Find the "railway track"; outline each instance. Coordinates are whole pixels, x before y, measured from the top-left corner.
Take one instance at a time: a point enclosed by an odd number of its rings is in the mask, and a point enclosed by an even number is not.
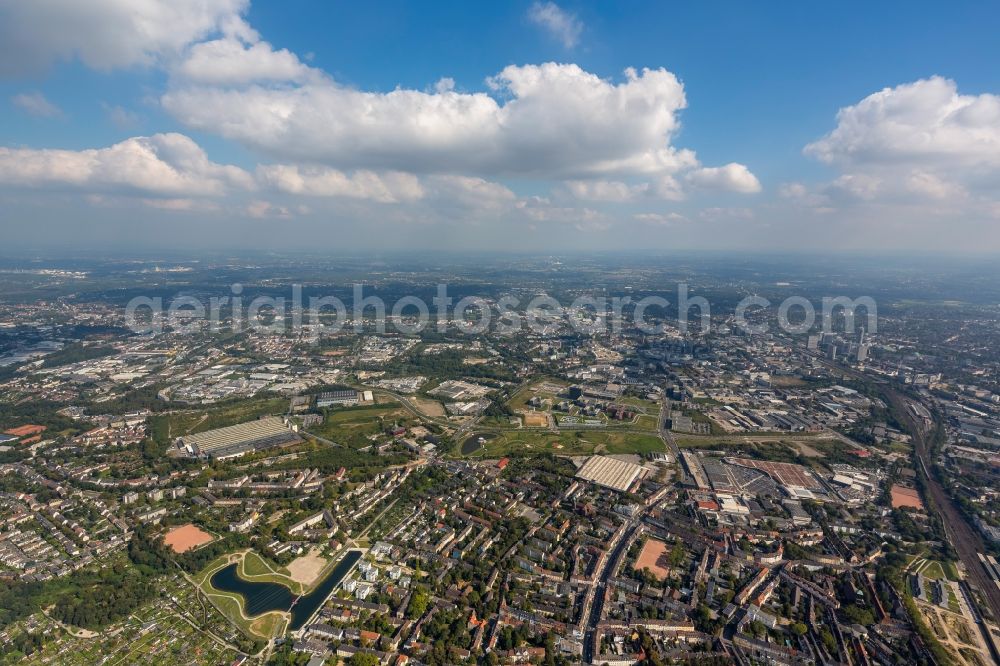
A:
[[[916,419],[909,405],[910,399],[882,381],[868,376],[864,373],[829,362],[824,359],[818,359],[822,364],[847,376],[876,385],[885,398],[899,414],[912,434],[914,446],[914,454],[926,481],[925,490],[933,506],[929,508],[938,515],[946,535],[965,567],[968,579],[980,592],[994,622],[1000,622],[1000,589],[991,578],[977,555],[985,550],[983,541],[975,529],[958,509],[932,472],[934,466],[928,448],[927,436],[928,431],[924,424]],[[987,641],[996,663],[1000,664],[1000,655],[991,638]],[[973,613],[982,614],[972,603]],[[975,598],[971,595],[970,601],[975,602]]]
[[[913,435],[914,451],[924,472],[926,492],[934,503],[932,509],[937,512],[947,536],[965,567],[968,578],[974,585],[989,608],[994,621],[1000,620],[1000,590],[986,570],[978,555],[985,550],[982,539],[957,508],[936,478],[928,473],[931,466],[927,441],[927,432],[921,423],[917,422],[908,408],[907,398],[890,389],[885,395],[903,417]],[[991,650],[995,661],[1000,664],[1000,655],[991,637],[987,636],[987,643]],[[973,614],[980,615],[979,610],[971,603]],[[972,595],[968,595],[971,602],[976,601]]]

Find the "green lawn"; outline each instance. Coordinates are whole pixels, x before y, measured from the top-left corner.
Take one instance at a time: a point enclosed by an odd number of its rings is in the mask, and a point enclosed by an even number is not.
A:
[[[225,617],[242,631],[246,635],[252,638],[268,638],[286,622],[284,613],[272,612],[251,618],[244,617],[242,595],[216,590],[210,583],[211,576],[228,565],[230,553],[215,560],[193,578],[199,588]],[[249,553],[251,562],[250,567],[252,571],[266,570],[266,565],[260,557],[253,553]],[[288,579],[267,573],[269,582],[284,582],[278,578]],[[243,562],[237,572],[242,574]]]
[[[365,445],[368,436],[382,432],[395,422],[401,423],[414,417],[398,403],[357,409],[331,410],[327,413],[323,423],[308,429],[312,434],[341,443],[353,445]]]
[[[486,428],[508,428],[512,426],[511,421],[511,417],[483,417],[479,422],[479,426]]]
[[[285,398],[261,398],[221,404],[203,409],[176,412],[169,414],[150,416],[150,433],[158,441],[165,443],[185,434],[192,434],[218,428],[237,424],[256,419],[262,416],[283,414],[287,410],[288,402]]]
[[[926,578],[936,580],[945,578],[945,573],[940,563],[936,561],[931,561],[925,566],[924,566],[921,572]]]
[[[726,435],[691,435],[687,434],[675,435],[675,440],[680,447],[701,448],[724,447],[749,447],[758,442],[763,442],[767,444],[784,444],[789,446],[798,441],[807,442],[811,447],[815,444],[824,445],[821,443],[828,440],[816,440],[817,433],[758,432],[756,433],[742,433]]]
[[[240,573],[247,576],[259,576],[273,573],[279,569],[279,568],[264,560],[264,558],[256,553],[252,552],[248,552],[244,557],[241,563]]]
[[[271,582],[284,585],[297,594],[305,594],[305,586],[298,582],[291,579],[286,568],[275,565],[253,551],[248,551],[244,557],[238,570],[238,574],[245,579],[260,582]]]
[[[617,400],[618,403],[630,405],[637,407],[644,413],[656,417],[660,411],[660,403],[633,396],[625,396]]]
[[[606,443],[607,453],[636,453],[641,454],[645,453],[662,452],[666,450],[665,445],[658,435],[649,435],[633,433],[609,433],[609,437]]]
[[[658,416],[648,415],[640,415],[634,425],[634,427],[655,432],[657,431],[659,424],[659,420]]]
[[[567,382],[550,378],[543,377],[533,382],[529,385],[523,388],[510,398],[507,403],[510,408],[515,411],[526,409],[527,401],[536,396],[542,399],[548,398],[557,402],[561,399],[555,394],[547,391],[538,390],[539,386],[547,383],[560,386],[564,388],[570,386]]]
[[[960,580],[959,574],[954,562],[952,561],[946,561],[942,563],[945,574],[950,581],[954,581],[956,582]]]
[[[595,453],[610,453],[614,454],[660,452],[666,451],[664,445],[657,435],[594,429],[571,431],[563,430],[557,433],[542,431],[518,430],[503,432],[493,439],[487,441],[485,447],[477,451],[473,456],[489,458],[502,456],[546,452],[564,455],[587,455]]]

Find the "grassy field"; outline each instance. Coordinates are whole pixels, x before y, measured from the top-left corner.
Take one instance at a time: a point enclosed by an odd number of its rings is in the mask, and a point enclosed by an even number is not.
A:
[[[908,454],[912,450],[912,446],[908,444],[900,442],[892,442],[888,447],[889,452],[894,453],[904,454]]]
[[[151,432],[156,439],[164,443],[180,436],[232,425],[256,419],[262,416],[283,414],[287,410],[288,402],[285,398],[263,398],[236,402],[231,404],[224,404],[199,410],[184,411],[149,417]]]
[[[220,612],[246,635],[252,638],[269,638],[284,627],[288,620],[286,613],[276,612],[267,613],[251,618],[244,615],[244,602],[241,595],[217,590],[211,585],[210,580],[215,573],[229,565],[234,557],[240,557],[241,554],[227,554],[210,563],[203,571],[192,578],[195,583],[202,592],[216,607]],[[250,571],[259,571],[267,564],[259,557],[251,558]],[[238,571],[240,575],[244,574],[243,568],[246,557],[242,557]],[[263,582],[266,578],[253,576],[253,579]],[[276,579],[266,579],[272,582],[283,582]],[[266,576],[276,576],[269,572]]]
[[[945,574],[949,580],[956,582],[960,580],[959,574],[954,562],[950,561],[946,561],[942,563]]]
[[[628,453],[640,454],[665,451],[664,445],[658,436],[650,434],[591,429],[584,430],[552,432],[523,430],[507,431],[488,441],[484,447],[471,455],[475,457],[484,457],[488,458],[512,455],[547,452],[565,455],[587,455],[597,453],[619,454]]]
[[[617,403],[630,405],[635,407],[643,413],[656,417],[660,412],[660,403],[633,396],[625,396],[616,401]]]
[[[922,572],[924,576],[933,580],[937,580],[945,578],[944,572],[939,562],[932,561],[924,568]]]
[[[780,375],[772,375],[770,379],[772,386],[783,388],[794,388],[808,385],[810,383],[798,376]]]
[[[239,573],[245,577],[257,577],[275,573],[276,571],[280,573],[280,569],[277,568],[258,554],[252,551],[246,553],[240,563]]]
[[[548,398],[557,402],[560,400],[555,393],[544,391],[538,387],[546,383],[563,387],[567,387],[570,385],[564,381],[547,378],[540,378],[529,385],[523,388],[511,397],[507,403],[510,408],[515,411],[523,410],[527,408],[527,403],[531,398],[536,396],[542,399]]]
[[[311,433],[340,443],[353,444],[361,444],[368,436],[381,432],[395,422],[403,422],[413,416],[397,402],[382,406],[354,409],[337,410],[328,412],[322,424],[310,428]]]
[[[430,417],[439,418],[446,416],[446,412],[442,403],[436,399],[420,397],[414,397],[410,399],[411,404],[419,410],[423,414]]]
[[[248,551],[240,562],[238,573],[244,579],[257,582],[271,582],[284,585],[297,594],[304,594],[307,587],[290,578],[288,570],[283,567],[278,567],[253,551]]]
[[[500,417],[491,417],[487,416],[480,419],[479,424],[480,425],[485,428],[508,428],[512,427],[511,418],[506,416]]]
[[[687,447],[694,448],[703,447],[708,448],[716,446],[735,447],[745,446],[762,443],[767,444],[776,444],[783,443],[791,445],[797,442],[805,442],[811,446],[822,445],[822,442],[836,440],[822,440],[817,438],[817,433],[797,433],[793,434],[785,432],[771,433],[759,432],[757,433],[749,433],[726,435],[675,435],[675,440],[680,447]]]
[[[656,432],[659,424],[659,420],[657,416],[644,414],[639,416],[634,425],[634,427],[645,430]]]
[[[933,561],[925,561],[921,566],[920,573],[927,578],[933,580],[946,579],[947,577],[945,570],[940,562],[931,560]]]
[[[597,417],[606,423],[604,427],[610,430],[638,430],[647,431],[651,433],[657,433],[659,422],[658,417],[647,415],[639,414],[631,419],[622,421],[610,419],[603,413]],[[572,427],[568,423],[566,427]]]

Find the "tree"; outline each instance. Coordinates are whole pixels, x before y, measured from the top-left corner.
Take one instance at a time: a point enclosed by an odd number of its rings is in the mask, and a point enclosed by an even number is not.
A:
[[[356,652],[349,660],[350,666],[379,666],[380,661],[375,654],[366,652]]]
[[[417,589],[412,594],[407,609],[406,614],[409,619],[416,619],[422,616],[426,610],[429,602],[429,595],[424,589]]]
[[[836,639],[827,627],[823,627],[820,631],[820,636],[824,646],[833,656],[838,654]]]
[[[552,632],[548,632],[546,635],[544,649],[545,647],[545,655],[544,662],[545,666],[556,666],[556,653],[555,638]]]
[[[698,607],[694,613],[693,618],[695,625],[699,630],[710,634],[714,633],[717,627],[712,617],[712,611],[706,604],[702,603]]]
[[[672,548],[669,555],[669,562],[672,568],[677,568],[685,561],[686,555],[685,550],[682,544],[678,541]]]
[[[862,608],[854,604],[850,604],[843,608],[843,613],[851,622],[865,626],[870,626],[875,623],[874,616],[870,610]]]

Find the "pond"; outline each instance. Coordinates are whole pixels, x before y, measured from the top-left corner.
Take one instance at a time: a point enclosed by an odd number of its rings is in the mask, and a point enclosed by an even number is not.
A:
[[[288,629],[293,631],[301,628],[324,602],[332,590],[336,588],[362,556],[362,550],[350,550],[345,555],[311,593],[302,597],[293,605],[297,596],[287,586],[277,583],[248,581],[238,576],[236,563],[232,564],[215,573],[210,580],[211,586],[220,591],[240,594],[244,600],[244,611],[247,616],[252,617],[271,611],[291,611],[292,618]]]
[[[481,433],[469,436],[463,443],[461,449],[461,453],[464,455],[469,455],[479,450],[483,445],[479,440],[489,441],[497,436],[492,433]]]

